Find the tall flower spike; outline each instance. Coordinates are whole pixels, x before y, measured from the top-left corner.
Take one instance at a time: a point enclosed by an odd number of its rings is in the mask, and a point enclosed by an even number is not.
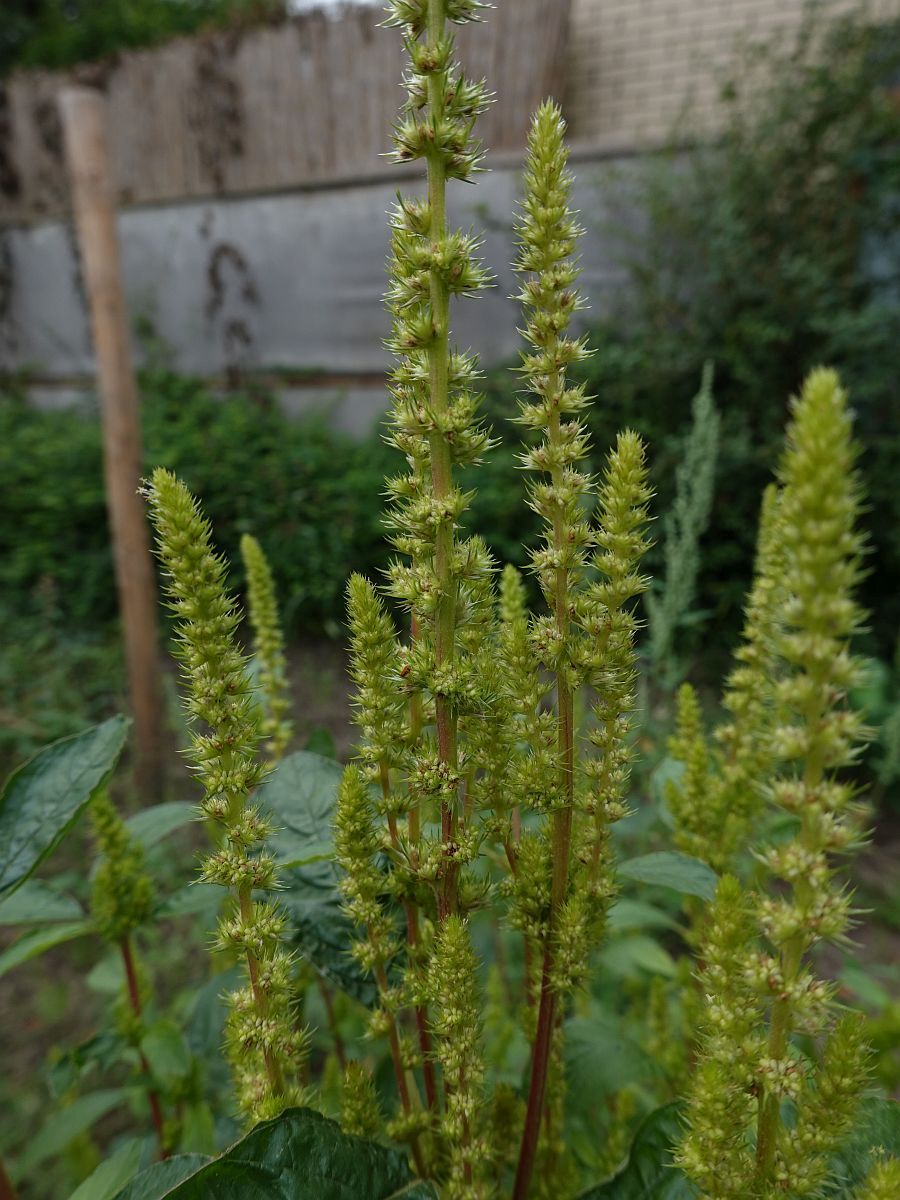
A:
[[[847,400],[833,371],[816,370],[795,401],[779,473],[780,491],[764,504],[758,575],[750,605],[742,666],[733,674],[729,691],[736,725],[723,741],[734,756],[735,775],[718,777],[730,786],[749,787],[746,763],[760,772],[766,795],[784,812],[794,835],[756,851],[775,883],[766,893],[746,893],[742,906],[753,915],[753,932],[729,972],[746,988],[756,1014],[732,1047],[731,1063],[710,1031],[701,1038],[696,1076],[687,1111],[689,1133],[681,1163],[695,1181],[708,1188],[712,1164],[718,1195],[817,1195],[827,1176],[829,1154],[849,1126],[868,1070],[860,1025],[855,1020],[834,1021],[832,985],[816,978],[806,956],[818,942],[844,940],[851,916],[850,896],[837,880],[834,858],[858,844],[861,810],[854,786],[840,778],[840,770],[855,761],[865,730],[846,702],[860,669],[848,646],[863,616],[852,595],[861,573],[862,540],[854,525],[861,505]],[[737,1096],[743,1084],[748,1111],[742,1133],[756,1132],[755,1156],[748,1162],[742,1138],[718,1164],[710,1149],[725,1118],[715,1111],[714,1096]],[[724,1008],[714,988],[706,987],[702,1025],[713,1032]],[[800,1033],[822,1047],[818,1063],[811,1062],[794,1042]],[[753,728],[767,736],[762,751],[748,733]],[[796,1112],[790,1128],[782,1122],[787,1101]],[[744,1079],[747,1061],[752,1065],[752,1089]]]
[[[394,213],[388,303],[394,319],[390,346],[398,360],[389,380],[395,404],[391,415],[392,441],[407,457],[409,473],[389,482],[394,545],[402,557],[390,570],[391,592],[409,608],[416,637],[407,672],[407,686],[434,700],[437,745],[434,777],[443,782],[432,794],[439,804],[442,852],[438,901],[441,918],[458,908],[458,875],[466,856],[458,846],[462,780],[458,725],[461,711],[483,708],[487,700],[478,694],[478,677],[459,648],[459,629],[466,618],[465,593],[490,567],[487,557],[460,539],[456,527],[470,500],[454,480],[454,468],[477,461],[490,443],[476,416],[480,398],[472,388],[478,373],[473,359],[450,348],[450,297],[474,293],[485,287],[489,279],[475,256],[479,244],[472,235],[448,229],[446,209],[447,179],[468,179],[476,169],[482,153],[472,134],[474,122],[489,101],[484,84],[467,81],[454,60],[455,46],[446,23],[476,20],[480,6],[467,0],[397,0],[389,5],[389,24],[402,26],[408,58],[407,101],[395,130],[395,157],[400,161],[425,159],[428,182],[427,200],[400,199]]]
[[[759,1028],[762,1014],[760,1003],[745,979],[746,950],[756,931],[745,893],[737,879],[726,875],[719,882],[715,898],[702,929],[699,955],[702,966],[698,981],[706,1000],[700,1031],[699,1051],[687,1094],[687,1133],[677,1158],[682,1168],[702,1188],[705,1195],[737,1200],[747,1196],[747,1178],[752,1174],[753,1164],[747,1133],[754,1111],[755,1070],[760,1051]]]
[[[261,732],[267,740],[266,747],[272,762],[279,761],[291,740],[293,727],[288,714],[290,710],[283,637],[279,617],[273,577],[267,560],[257,540],[251,534],[243,534],[240,547],[247,579],[247,596],[250,621],[254,631],[254,653],[259,666],[259,683],[263,701],[264,717]]]
[[[610,457],[601,490],[597,529],[588,518],[592,479],[580,466],[589,453],[589,439],[580,415],[588,403],[583,387],[569,382],[566,370],[589,355],[584,339],[569,335],[572,316],[584,305],[575,286],[580,271],[573,253],[581,230],[569,205],[572,178],[568,170],[563,121],[558,106],[548,101],[536,112],[529,135],[524,197],[516,227],[520,248],[515,268],[524,276],[520,295],[529,350],[521,360],[528,391],[518,418],[535,439],[522,456],[522,465],[537,476],[529,485],[529,503],[544,522],[543,541],[531,558],[549,612],[531,622],[530,639],[534,658],[555,680],[556,714],[524,716],[537,733],[516,769],[534,806],[550,813],[546,838],[551,866],[549,914],[526,912],[541,891],[534,881],[527,897],[518,877],[512,886],[514,920],[526,929],[544,929],[541,995],[532,1059],[529,1099],[514,1192],[514,1200],[523,1200],[530,1190],[551,1063],[558,994],[567,994],[584,976],[590,947],[612,889],[605,857],[608,824],[623,814],[629,752],[624,740],[632,698],[634,616],[629,603],[647,584],[635,568],[646,547],[644,532],[648,494],[642,444],[635,434],[623,433]],[[598,691],[598,757],[586,768],[589,784],[584,787],[575,751],[574,696],[587,681]],[[587,587],[587,565],[591,557],[601,582]],[[578,870],[573,873],[573,828],[578,842]]]
[[[760,899],[759,921],[775,953],[777,983],[772,1001],[757,1154],[757,1180],[767,1186],[779,1175],[781,1158],[789,1159],[793,1133],[782,1128],[780,1077],[794,1059],[789,1041],[795,1028],[816,1035],[828,1029],[827,1009],[819,998],[824,988],[805,971],[804,956],[819,940],[842,940],[850,922],[850,895],[836,882],[833,859],[858,843],[861,812],[853,784],[840,779],[838,771],[855,763],[866,732],[859,716],[848,707],[847,692],[860,679],[860,663],[850,652],[849,641],[861,626],[863,614],[853,595],[862,573],[863,540],[856,527],[862,499],[847,399],[833,370],[813,370],[792,407],[792,418],[779,474],[784,591],[783,626],[776,637],[776,650],[785,667],[776,687],[776,700],[782,715],[772,735],[772,752],[782,765],[772,789],[775,802],[799,822],[795,838],[768,848],[763,858],[773,877],[789,887],[789,893]],[[815,1081],[807,1080],[796,1099],[802,1120],[805,1094],[814,1105]],[[814,1170],[815,1153],[804,1164],[804,1173]]]
[[[244,657],[234,637],[240,614],[225,585],[225,563],[212,549],[209,525],[187,488],[170,473],[157,468],[147,492],[177,631],[176,649],[187,693],[185,704],[192,727],[190,755],[203,790],[202,811],[220,830],[221,841],[202,866],[201,879],[228,888],[232,900],[219,924],[217,947],[239,955],[246,967],[246,986],[230,995],[231,1010],[226,1025],[226,1041],[236,1081],[239,1106],[249,1123],[264,1119],[301,1100],[302,1092],[291,1080],[306,1050],[307,1036],[295,1028],[292,1000],[292,962],[282,943],[284,919],[272,903],[253,894],[278,887],[274,860],[263,846],[271,829],[249,798],[265,774],[258,755],[257,709]]]
[[[484,1072],[480,1046],[481,1024],[481,997],[478,985],[478,965],[465,921],[452,915],[442,923],[438,931],[429,969],[428,991],[437,1015],[434,1022],[438,1057],[447,1083],[447,1105],[441,1123],[450,1158],[450,1172],[446,1187],[447,1200],[480,1200],[490,1195],[485,1176],[488,1154],[480,1123],[483,1106],[480,1087]]]
[[[718,871],[734,870],[736,857],[746,846],[754,822],[765,806],[765,790],[775,768],[771,744],[776,676],[780,668],[775,654],[785,598],[779,499],[774,484],[766,490],[761,511],[753,585],[747,603],[742,637],[721,703],[730,718],[714,732],[718,746],[710,745],[701,727],[699,705],[690,684],[679,690],[677,731],[670,744],[670,754],[685,765],[683,777],[667,786],[667,799],[676,823],[676,840],[681,849],[709,863]]]
[[[146,872],[142,847],[130,835],[106,793],[102,791],[91,803],[90,813],[94,836],[100,857],[93,877],[91,891],[91,914],[98,933],[107,942],[118,944],[146,921],[152,913],[155,901],[153,882]]]

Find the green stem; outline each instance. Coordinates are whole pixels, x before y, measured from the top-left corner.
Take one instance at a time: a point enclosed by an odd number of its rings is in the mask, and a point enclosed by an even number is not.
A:
[[[551,983],[553,960],[553,941],[560,911],[566,899],[569,877],[574,796],[574,697],[566,672],[567,663],[564,659],[556,673],[558,716],[558,754],[563,804],[553,812],[551,820],[551,852],[552,864],[550,921],[544,948],[537,1030],[532,1053],[530,1082],[525,1121],[512,1200],[525,1200],[529,1193],[540,1133],[551,1055],[551,1046],[557,1015],[556,996]],[[571,633],[569,611],[569,572],[564,566],[557,566],[554,593],[554,613],[558,635],[563,645],[567,644]],[[564,382],[559,376],[554,383],[557,402],[549,422],[548,439],[555,449],[560,441],[560,423],[558,401]],[[561,559],[566,549],[566,537],[562,514],[557,510],[553,520],[553,549]],[[555,467],[551,474],[554,486],[559,487],[563,481],[562,467]]]
[[[758,1114],[755,1177],[758,1182],[767,1183],[771,1178],[782,1121],[780,1097],[766,1093],[761,1100]],[[780,1061],[785,1055],[793,1028],[793,1007],[789,998],[777,998],[772,1006],[768,1047],[768,1058],[773,1061]],[[785,991],[789,990],[802,966],[804,948],[802,939],[794,938],[783,946],[781,953],[781,970]],[[822,781],[824,770],[821,748],[813,744],[806,761],[804,771],[804,787],[812,794]],[[823,716],[823,706],[814,700],[804,713],[805,723],[809,731],[815,731]],[[794,903],[802,903],[808,893],[808,886],[802,879],[791,887]],[[809,820],[804,812],[798,840],[805,843],[809,838]],[[816,680],[815,696],[821,692],[821,680]]]
[[[259,983],[259,965],[256,956],[247,949],[246,959],[254,1002],[258,1016],[264,1019],[268,1013],[268,1000]],[[266,1070],[274,1096],[281,1097],[285,1094],[285,1085],[282,1067],[276,1055],[270,1050],[265,1050],[263,1054]],[[246,925],[252,921],[252,892],[250,883],[245,883],[240,886],[238,894],[241,915]]]
[[[438,672],[453,661],[455,649],[456,583],[453,574],[454,529],[452,520],[444,517],[438,523],[435,535],[435,570],[439,592],[435,623],[435,662]],[[449,406],[449,291],[439,270],[431,269],[430,280],[433,337],[428,349],[430,372],[430,399],[433,413],[439,419],[446,414]],[[442,920],[456,911],[458,871],[453,855],[456,826],[455,806],[441,799],[441,835],[444,848],[444,863],[439,900],[439,915]],[[427,161],[430,232],[433,244],[446,237],[446,168],[439,154],[431,153]],[[446,696],[438,694],[435,699],[439,759],[455,778],[458,763],[456,714]],[[438,428],[429,437],[433,497],[439,502],[447,497],[452,487],[452,461],[449,446],[442,431]],[[427,35],[431,45],[438,45],[445,33],[444,0],[429,0]],[[436,125],[443,117],[444,101],[441,73],[432,73],[427,80],[429,116]]]

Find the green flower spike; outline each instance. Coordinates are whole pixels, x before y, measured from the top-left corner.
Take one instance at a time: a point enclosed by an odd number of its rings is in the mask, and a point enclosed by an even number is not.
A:
[[[866,732],[860,718],[848,707],[847,692],[860,678],[860,665],[848,645],[864,617],[852,594],[862,575],[863,540],[855,526],[862,503],[847,399],[834,372],[816,369],[793,404],[786,449],[779,472],[784,622],[774,646],[785,669],[774,690],[780,717],[772,733],[770,748],[783,767],[771,786],[774,802],[799,823],[794,839],[770,847],[762,857],[773,877],[790,890],[759,900],[760,926],[774,953],[767,1055],[761,1077],[763,1093],[757,1152],[757,1175],[765,1184],[782,1173],[781,1158],[788,1162],[788,1183],[800,1190],[827,1146],[847,1128],[848,1103],[819,1103],[829,1072],[827,1056],[818,1078],[803,1079],[797,1098],[799,1120],[811,1150],[801,1169],[790,1149],[794,1134],[782,1127],[780,1079],[794,1060],[789,1041],[794,1029],[818,1036],[829,1030],[828,989],[811,976],[804,965],[806,953],[821,940],[839,941],[845,936],[851,917],[851,897],[835,879],[834,859],[859,843],[861,810],[854,785],[839,778],[838,771],[855,763]],[[842,1024],[830,1051],[842,1059],[841,1044],[850,1035]],[[847,1084],[852,1095],[858,1093],[862,1082],[857,1075]]]
[[[283,638],[279,619],[274,582],[268,562],[257,540],[249,534],[244,534],[241,540],[241,551],[247,579],[247,596],[250,621],[254,631],[254,653],[259,666],[259,683],[263,701],[264,719],[261,728],[271,762],[278,763],[291,740],[293,728],[288,715],[290,708]]]
[[[230,996],[231,1009],[226,1026],[226,1042],[236,1081],[239,1107],[250,1123],[265,1119],[302,1100],[302,1090],[291,1080],[306,1053],[308,1035],[295,1027],[292,999],[292,960],[283,945],[284,920],[275,904],[255,895],[278,888],[274,858],[263,848],[271,827],[250,799],[265,773],[258,754],[257,709],[245,659],[234,637],[240,614],[225,586],[225,563],[212,549],[209,525],[185,486],[166,470],[156,470],[147,492],[177,631],[176,653],[180,660],[187,694],[185,705],[192,727],[190,756],[204,795],[200,808],[217,829],[218,847],[205,859],[200,878],[228,889],[232,899],[219,923],[216,949],[238,954],[245,964],[247,985]]]
[[[148,920],[154,908],[155,894],[153,882],[145,870],[143,848],[130,835],[106,793],[101,791],[91,803],[90,814],[94,837],[100,857],[92,880],[91,897],[91,914],[98,933],[106,942],[119,944]]]
[[[478,611],[469,601],[493,567],[483,547],[460,539],[457,526],[470,498],[453,478],[456,468],[477,462],[490,444],[488,436],[477,420],[476,361],[450,347],[450,298],[477,293],[489,283],[476,256],[478,241],[469,234],[448,229],[446,206],[447,179],[469,179],[477,169],[482,150],[471,134],[476,119],[489,102],[484,84],[467,81],[454,60],[455,46],[447,24],[477,19],[481,5],[461,0],[407,0],[389,4],[388,24],[402,27],[408,59],[407,100],[393,136],[397,161],[425,160],[428,184],[426,199],[401,198],[394,211],[388,304],[394,319],[389,345],[398,360],[389,380],[394,402],[390,438],[407,459],[408,473],[388,482],[394,545],[400,556],[390,570],[391,593],[409,610],[415,636],[404,674],[408,690],[434,706],[435,747],[422,747],[431,764],[423,763],[424,798],[437,800],[441,829],[438,901],[441,918],[459,908],[459,874],[473,850],[460,831],[465,763],[461,761],[459,718],[466,712],[483,712],[489,702],[460,633]]]
[[[450,1156],[450,1171],[446,1186],[447,1200],[481,1200],[490,1194],[484,1177],[489,1150],[479,1128],[483,1102],[481,1088],[484,1070],[481,1054],[481,997],[478,982],[478,967],[465,920],[450,916],[441,924],[434,945],[427,984],[429,996],[438,1015],[434,1022],[437,1052],[447,1086],[447,1105],[441,1119],[441,1128]]]
[[[539,838],[546,848],[522,842],[519,859],[527,852],[534,868],[549,864],[549,905],[542,914],[535,908],[544,886],[539,879],[524,881],[522,868],[508,886],[514,924],[542,938],[541,997],[535,1033],[528,1106],[514,1193],[515,1200],[528,1196],[536,1159],[551,1169],[550,1134],[542,1118],[546,1104],[560,1105],[558,1082],[547,1088],[553,1069],[557,996],[568,996],[582,981],[613,890],[607,854],[608,825],[624,815],[630,753],[626,741],[633,693],[635,617],[630,602],[647,587],[636,567],[647,546],[644,534],[649,496],[642,443],[634,433],[622,433],[608,460],[595,524],[589,518],[593,480],[580,466],[589,454],[589,440],[581,415],[588,403],[583,386],[571,384],[566,371],[589,356],[584,339],[569,334],[572,318],[584,305],[575,285],[580,272],[574,254],[581,230],[569,205],[572,178],[568,170],[563,121],[558,106],[547,101],[535,115],[529,135],[524,196],[516,228],[520,249],[515,268],[524,276],[520,294],[529,349],[520,369],[528,385],[518,418],[534,439],[520,459],[533,476],[528,492],[529,504],[544,521],[543,541],[530,558],[548,613],[529,622],[527,649],[522,639],[522,619],[507,599],[511,615],[503,635],[517,719],[527,738],[523,753],[510,772],[517,793],[549,816]],[[584,683],[596,690],[596,756],[583,763],[576,754],[574,699]],[[556,712],[543,712],[534,685],[542,668],[555,682]],[[599,581],[588,584],[588,564],[596,569]]]
[[[829,1155],[850,1127],[868,1072],[860,1022],[852,1017],[835,1021],[832,985],[815,977],[807,956],[820,941],[844,941],[851,917],[851,896],[836,878],[835,858],[858,845],[863,812],[854,787],[839,774],[855,762],[866,731],[848,706],[847,693],[859,676],[859,665],[848,647],[864,616],[852,596],[861,574],[862,539],[856,529],[860,498],[847,400],[833,371],[816,370],[794,402],[777,494],[768,493],[763,510],[757,577],[748,608],[744,643],[726,695],[734,719],[724,732],[719,797],[731,795],[744,828],[760,805],[754,787],[783,811],[791,835],[756,852],[775,884],[764,893],[740,893],[732,882],[720,900],[752,916],[751,927],[727,939],[730,958],[718,981],[703,979],[705,996],[695,1078],[688,1098],[686,1139],[679,1159],[687,1173],[713,1196],[818,1195],[827,1178]],[[715,918],[699,955],[714,968],[723,940]],[[802,1054],[794,1040],[801,1034],[821,1047],[817,1063]],[[739,1022],[725,1037],[718,1036],[722,1021]],[[794,1111],[790,1125],[783,1122],[786,1109]]]
[[[341,1124],[346,1133],[365,1138],[375,1138],[379,1136],[383,1123],[372,1073],[361,1062],[349,1062],[346,1067],[342,1088]]]
[[[895,1200],[900,1194],[900,1159],[892,1158],[878,1162],[871,1170],[866,1181],[854,1195],[854,1200]]]

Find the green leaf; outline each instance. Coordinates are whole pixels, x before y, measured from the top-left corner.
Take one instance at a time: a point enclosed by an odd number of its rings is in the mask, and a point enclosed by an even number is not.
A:
[[[17,1165],[19,1174],[24,1177],[46,1160],[62,1151],[75,1138],[87,1130],[114,1108],[123,1104],[127,1095],[125,1089],[109,1089],[96,1092],[80,1097],[54,1115],[31,1141],[19,1159]]]
[[[269,809],[280,829],[269,840],[283,867],[301,866],[331,859],[333,855],[333,839],[332,826],[338,788],[343,770],[342,766],[334,760],[306,751],[298,751],[284,758],[257,793],[261,804]]]
[[[862,1102],[854,1127],[832,1159],[830,1166],[830,1179],[828,1195],[836,1200],[850,1200],[865,1180],[880,1151],[894,1157],[900,1156],[900,1103],[879,1097],[869,1097]]]
[[[41,881],[29,879],[0,901],[0,925],[11,925],[45,924],[53,922],[70,922],[84,917],[84,912],[80,904],[73,898],[57,891]]]
[[[194,881],[179,889],[166,898],[157,910],[157,917],[176,917],[203,914],[214,916],[221,904],[225,893],[221,887],[199,881]]]
[[[325,979],[368,1007],[373,1007],[377,999],[377,992],[370,975],[362,969],[349,952],[349,946],[357,935],[355,928],[341,910],[340,870],[332,860],[282,872],[282,882],[285,889],[279,896],[280,905],[289,916],[291,927],[289,937],[303,959],[311,964]]]
[[[667,887],[679,892],[710,900],[714,897],[718,876],[708,865],[700,860],[677,852],[667,851],[647,854],[618,863],[617,872],[621,877],[648,884]]]
[[[673,1163],[673,1149],[681,1138],[683,1130],[680,1118],[680,1104],[672,1103],[653,1111],[638,1128],[626,1163],[611,1179],[583,1193],[579,1200],[693,1200],[699,1195],[694,1186]]]
[[[211,1160],[207,1156],[199,1154],[182,1154],[154,1164],[137,1174],[124,1189],[114,1194],[114,1200],[162,1200],[170,1194],[172,1188],[186,1180]]]
[[[93,728],[45,747],[10,776],[0,795],[0,896],[10,893],[22,884],[56,847],[98,790],[105,785],[114,768],[124,744],[128,723],[124,717],[116,716]]]
[[[605,944],[598,957],[602,970],[623,979],[636,979],[643,973],[659,975],[671,979],[676,973],[676,965],[670,954],[657,942],[651,937],[641,934],[634,934],[611,939]]]
[[[177,1024],[169,1019],[162,1019],[153,1023],[148,1029],[141,1040],[141,1047],[153,1075],[164,1086],[171,1087],[190,1073],[192,1064],[190,1053],[183,1035]]]
[[[586,1017],[574,1017],[566,1022],[564,1040],[566,1072],[571,1094],[599,1098],[611,1095],[623,1088],[651,1077],[659,1071],[655,1062],[624,1030],[620,1021],[611,1013],[597,1007]]]
[[[203,1167],[165,1195],[167,1200],[393,1200],[437,1200],[432,1185],[413,1180],[404,1152],[344,1134],[334,1122],[309,1109],[293,1108],[258,1126],[216,1160]],[[127,1200],[149,1200],[141,1192],[134,1192]]]
[[[176,830],[197,820],[197,809],[195,805],[185,802],[173,801],[146,808],[126,820],[125,824],[130,834],[146,848],[150,848]]]
[[[0,977],[16,967],[42,954],[58,945],[93,932],[93,924],[87,920],[81,920],[28,931],[17,939],[13,944],[0,954]]]
[[[677,927],[677,922],[662,910],[645,902],[621,897],[610,908],[608,916],[608,927],[611,932],[619,932],[646,929],[671,929]]]
[[[139,1166],[143,1147],[143,1139],[130,1139],[108,1159],[100,1164],[94,1172],[72,1194],[69,1200],[112,1200],[134,1176]]]

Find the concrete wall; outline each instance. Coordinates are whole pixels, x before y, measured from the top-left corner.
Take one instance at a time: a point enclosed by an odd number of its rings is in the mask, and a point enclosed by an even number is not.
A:
[[[119,224],[129,305],[133,318],[146,317],[182,371],[220,378],[237,370],[269,372],[293,409],[325,404],[336,425],[358,430],[368,427],[384,405],[383,373],[391,359],[381,345],[390,328],[382,303],[388,241],[387,212],[403,179],[387,179],[367,185],[135,209],[120,213]],[[36,378],[35,397],[44,403],[59,403],[88,388],[93,361],[74,238],[68,222],[56,221],[0,232],[0,275],[8,280],[7,303],[0,310],[0,368],[27,367]],[[519,170],[505,165],[481,177],[478,186],[454,185],[449,216],[461,225],[485,230],[484,257],[497,275],[497,286],[477,299],[457,302],[453,328],[459,345],[477,351],[488,366],[513,357],[518,345],[518,306],[509,298],[516,284],[508,265],[515,255],[510,219],[519,190]],[[614,247],[600,231],[611,195],[612,164],[580,163],[577,200],[589,232],[584,244],[585,288],[595,307],[613,303],[621,280]]]
[[[670,134],[677,115],[688,105],[693,128],[713,131],[723,115],[719,95],[721,81],[744,44],[778,38],[788,39],[795,35],[810,4],[805,0],[573,0],[569,42],[566,103],[574,137],[602,148],[638,149],[663,142]],[[866,10],[874,20],[900,17],[900,0],[819,0],[818,8],[829,15]]]

